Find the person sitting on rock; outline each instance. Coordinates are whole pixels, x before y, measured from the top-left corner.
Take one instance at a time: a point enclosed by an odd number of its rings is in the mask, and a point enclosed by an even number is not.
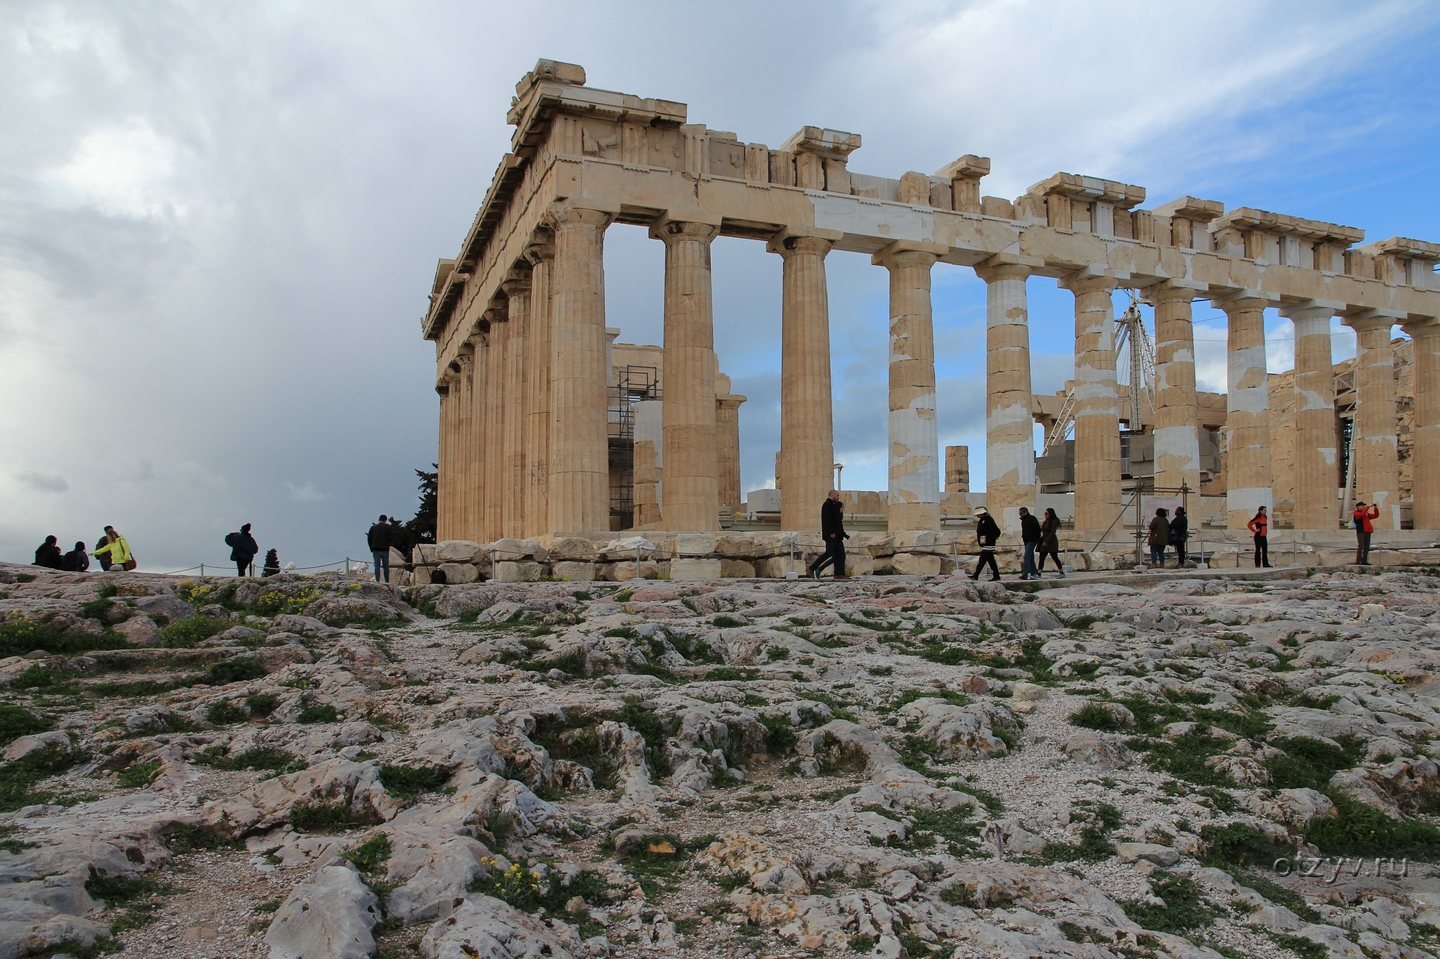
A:
[[[49,534],[41,546],[36,549],[34,565],[58,570],[62,568],[62,552],[58,544],[58,536]]]
[[[132,570],[136,568],[136,561],[126,539],[115,530],[113,526],[106,525],[105,530],[108,542],[94,550],[94,554],[97,558],[108,554],[112,568],[116,567],[126,570]]]
[[[66,571],[81,572],[88,570],[89,566],[89,557],[86,551],[84,543],[77,541],[73,550],[65,554],[62,560],[62,569]]]

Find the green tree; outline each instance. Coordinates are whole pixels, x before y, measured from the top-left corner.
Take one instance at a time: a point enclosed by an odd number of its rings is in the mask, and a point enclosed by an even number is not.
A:
[[[278,557],[278,549],[272,548],[267,551],[264,562],[262,576],[267,577],[274,576],[280,574],[280,567]]]
[[[438,464],[432,464],[434,471],[415,470],[419,483],[420,504],[415,516],[405,523],[403,527],[406,533],[407,547],[406,552],[416,544],[436,542],[437,493],[438,487]]]

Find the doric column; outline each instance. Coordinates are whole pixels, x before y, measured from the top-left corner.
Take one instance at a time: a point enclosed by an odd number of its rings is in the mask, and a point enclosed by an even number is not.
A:
[[[551,330],[552,322],[550,279],[554,253],[553,245],[546,235],[525,253],[531,265],[530,330],[526,344],[526,409],[527,425],[524,432],[524,450],[525,468],[524,495],[525,537],[539,537],[552,531],[549,512],[551,374],[553,359]]]
[[[1433,318],[1419,322],[1405,322],[1402,326],[1412,339],[1413,361],[1415,365],[1411,460],[1413,481],[1412,526],[1418,530],[1440,530],[1440,326]]]
[[[503,527],[505,464],[505,425],[507,402],[505,361],[510,327],[504,309],[493,308],[487,312],[490,322],[484,366],[484,385],[485,443],[482,458],[483,467],[482,496],[484,505],[482,531],[478,542],[492,542],[504,536]]]
[[[1334,373],[1331,346],[1330,321],[1336,311],[1335,306],[1308,301],[1297,305],[1282,307],[1281,314],[1292,320],[1295,332],[1294,397],[1295,460],[1294,527],[1298,530],[1335,530],[1338,526],[1339,455],[1334,405]]]
[[[1273,507],[1273,499],[1268,402],[1268,384],[1264,335],[1264,311],[1268,301],[1256,297],[1237,296],[1216,303],[1228,316],[1228,352],[1227,431],[1229,436],[1227,460],[1227,509],[1229,530],[1244,530],[1259,506]]]
[[[1391,343],[1392,327],[1398,317],[1370,313],[1346,316],[1344,322],[1355,330],[1357,341],[1356,374],[1357,407],[1353,427],[1352,453],[1358,498],[1379,507],[1380,515],[1372,522],[1376,529],[1395,530],[1400,528],[1398,457],[1398,423],[1394,387],[1394,358]]]
[[[987,283],[987,374],[986,503],[1008,537],[1019,537],[1019,506],[1033,506],[1035,491],[1035,468],[1027,297],[1025,283],[1032,270],[1026,264],[998,262],[992,256],[990,265],[976,268],[977,275]]]
[[[562,534],[602,533],[609,530],[606,333],[603,264],[603,237],[612,216],[599,211],[560,207],[551,213],[555,237],[555,255],[551,280],[553,372],[550,509],[552,533]]]
[[[717,473],[719,501],[722,509],[728,507],[732,516],[738,516],[742,507],[739,430],[739,407],[747,400],[746,396],[731,393],[732,385],[729,376],[716,372],[716,392]]]
[[[527,355],[531,318],[531,271],[527,268],[513,270],[500,287],[507,297],[508,335],[504,360],[505,372],[505,411],[502,510],[502,531],[504,536],[518,538],[525,536],[525,486],[526,474],[525,451],[525,433],[528,423]]]
[[[1200,469],[1192,304],[1196,290],[1167,281],[1151,289],[1150,296],[1155,308],[1156,344],[1154,454],[1156,488],[1179,489],[1186,486],[1197,495],[1200,487]]]
[[[1110,527],[1121,511],[1121,479],[1118,388],[1117,390],[1112,294],[1117,282],[1109,276],[1077,273],[1060,282],[1075,295],[1075,366],[1074,447],[1075,530],[1104,530]]]
[[[654,400],[635,402],[633,409],[634,424],[633,505],[632,526],[653,528],[661,522],[660,489],[663,465],[663,402]]]
[[[782,530],[819,530],[820,508],[832,485],[834,459],[828,303],[824,261],[835,240],[827,237],[782,235],[771,242],[769,248],[783,257],[782,306],[782,392],[780,464]]]
[[[447,374],[442,383],[435,387],[439,400],[439,441],[437,457],[436,542],[454,538],[456,489],[454,471],[454,449],[456,400],[453,387],[453,374]]]
[[[665,529],[696,532],[719,529],[718,459],[715,414],[715,386],[716,356],[714,352],[710,246],[718,231],[718,225],[666,217],[654,224],[650,235],[665,242],[663,446],[664,450],[661,492],[661,518]]]
[[[877,253],[872,261],[889,270],[890,314],[889,362],[889,483],[888,530],[937,530],[940,522],[938,444],[936,413],[936,388],[931,285],[931,268],[938,257],[932,252],[894,247]]]
[[[457,516],[456,538],[469,539],[475,535],[473,524],[478,504],[476,498],[478,492],[475,456],[478,449],[477,434],[481,427],[476,416],[477,374],[484,374],[477,366],[477,359],[483,358],[483,340],[473,334],[456,360],[457,370],[456,454]],[[477,357],[476,349],[482,351]]]

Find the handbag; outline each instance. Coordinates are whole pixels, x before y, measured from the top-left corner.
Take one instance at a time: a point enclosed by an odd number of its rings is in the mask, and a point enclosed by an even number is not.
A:
[[[136,569],[138,564],[133,555],[131,557],[126,559],[123,564],[123,569],[127,571],[132,571]]]

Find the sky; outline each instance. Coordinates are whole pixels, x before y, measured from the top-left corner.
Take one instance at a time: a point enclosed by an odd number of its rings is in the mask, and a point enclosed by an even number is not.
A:
[[[125,533],[145,570],[226,564],[225,533],[249,521],[262,547],[304,567],[365,555],[365,529],[380,512],[410,517],[417,506],[415,470],[437,459],[434,349],[419,333],[437,258],[454,257],[510,139],[504,117],[516,82],[540,57],[583,64],[591,86],[688,103],[690,120],[776,147],[804,124],[861,133],[851,170],[896,178],[909,169],[929,173],[966,152],[993,158],[982,192],[1010,199],[1057,170],[1145,185],[1148,208],[1184,194],[1360,227],[1371,241],[1397,235],[1440,241],[1440,110],[1431,91],[1440,39],[1440,6],[1422,0],[1174,3],[1042,0],[684,4],[633,2],[217,2],[0,0],[0,458],[0,559],[27,562],[46,534],[91,543],[107,522]],[[780,260],[754,241],[720,238],[713,248],[716,345],[722,368],[750,400],[741,409],[743,487],[770,485],[778,436]],[[885,488],[887,271],[852,253],[828,256],[837,457],[847,488]],[[933,271],[940,444],[969,444],[973,486],[984,485],[984,286],[970,270],[941,264]],[[627,342],[660,343],[664,246],[637,227],[613,226],[606,236],[607,320]],[[1043,277],[1029,281],[1035,391],[1056,392],[1072,372],[1073,298]],[[1197,371],[1202,389],[1224,391],[1224,316],[1197,303]],[[1290,324],[1268,314],[1269,368],[1291,368]],[[1335,359],[1353,355],[1353,337],[1336,324]]]

